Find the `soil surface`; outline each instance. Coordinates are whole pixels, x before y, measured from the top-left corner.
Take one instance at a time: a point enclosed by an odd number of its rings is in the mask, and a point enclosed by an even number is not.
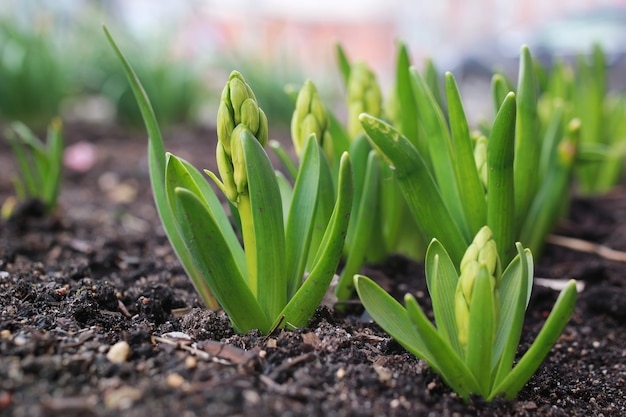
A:
[[[41,217],[37,203],[23,205],[15,218],[0,225],[0,416],[38,416],[404,416],[626,416],[626,288],[626,263],[549,243],[536,269],[537,278],[578,279],[585,286],[569,324],[542,366],[515,400],[487,403],[477,397],[465,404],[422,362],[404,350],[364,316],[356,299],[343,315],[322,306],[307,328],[263,336],[257,332],[235,335],[224,313],[205,310],[171,249],[156,216],[148,179],[145,134],[113,128],[74,125],[66,127],[67,147],[83,142],[97,146],[93,167],[83,172],[66,170],[59,208],[53,216]],[[620,190],[594,199],[576,199],[556,233],[626,251],[626,192]],[[421,265],[401,257],[393,257],[382,265],[368,266],[365,271],[398,298],[408,291],[415,293],[422,304],[429,305]],[[201,167],[213,168],[215,135],[207,130],[180,130],[168,132],[167,149]],[[542,327],[558,292],[535,284],[519,352],[524,352]],[[0,145],[0,202],[11,194],[12,158],[5,144]]]

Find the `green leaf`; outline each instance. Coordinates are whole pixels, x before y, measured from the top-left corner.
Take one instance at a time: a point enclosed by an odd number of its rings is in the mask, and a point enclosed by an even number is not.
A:
[[[466,240],[472,238],[465,215],[456,177],[454,162],[454,152],[445,118],[430,90],[421,76],[415,69],[411,69],[411,78],[413,90],[419,111],[419,117],[423,124],[428,141],[428,150],[435,178],[442,196],[454,221]]]
[[[446,200],[444,200],[435,181],[424,160],[416,148],[404,137],[391,126],[381,120],[366,114],[361,114],[360,120],[373,145],[381,154],[390,167],[410,209],[416,220],[425,241],[430,241],[435,237],[446,247],[454,264],[459,263],[470,241],[464,237],[449,211]]]
[[[107,28],[103,26],[104,33],[123,67],[140,110],[149,136],[148,147],[148,157],[151,186],[156,206],[162,225],[175,252],[187,274],[193,282],[201,282],[203,278],[196,269],[189,253],[185,248],[185,244],[177,229],[174,217],[168,204],[165,189],[165,151],[162,136],[153,110],[148,97],[135,73],[125,57],[114,41]],[[217,303],[205,293],[201,293],[203,300],[208,307],[214,309],[218,307]]]
[[[566,135],[559,144],[551,170],[543,181],[528,211],[520,233],[520,241],[531,250],[538,257],[542,252],[546,237],[553,229],[563,209],[563,204],[568,193],[574,163],[580,138],[581,124],[578,119],[573,119],[568,126]]]
[[[420,138],[418,126],[418,112],[416,100],[412,92],[410,69],[411,64],[408,51],[406,46],[403,42],[398,42],[398,49],[396,65],[396,83],[395,88],[399,106],[399,112],[398,131],[402,133],[423,155],[427,155],[427,147],[426,143],[420,143]]]
[[[279,317],[284,317],[283,325],[291,325],[297,327],[305,326],[324,296],[336,271],[340,260],[349,222],[353,196],[353,188],[352,171],[349,156],[345,152],[340,162],[337,199],[325,233],[322,239],[315,263],[309,275],[300,288],[281,313]]]
[[[29,183],[30,180],[27,177],[26,182],[30,189],[30,195],[34,197],[42,198],[50,168],[50,162],[46,147],[42,141],[34,135],[32,131],[27,126],[20,122],[14,122],[11,126],[14,131],[18,136],[18,140],[23,147],[24,156],[28,162],[27,170],[29,171],[27,175],[32,177],[33,182]],[[27,166],[21,164],[26,161],[21,161],[20,166],[22,170]],[[26,173],[22,172],[24,177]]]
[[[425,60],[424,70],[424,79],[430,90],[436,103],[442,111],[445,111],[444,107],[444,103],[443,96],[441,89],[440,75],[435,65],[433,60],[427,57]]]
[[[291,200],[286,230],[286,236],[287,288],[287,300],[293,296],[302,282],[313,229],[320,182],[320,149],[316,139],[313,135],[308,138],[303,150],[301,163],[293,190],[293,195]]]
[[[338,64],[341,76],[345,87],[348,81],[351,69],[351,65],[348,58],[346,53],[341,44],[337,43],[335,49]]]
[[[295,164],[290,157],[287,152],[278,141],[274,140],[270,140],[269,145],[285,168],[287,173],[292,180],[296,178],[298,171],[298,169]]]
[[[338,161],[340,161],[342,153],[350,149],[351,141],[349,136],[346,130],[337,117],[327,108],[327,112],[329,119],[328,131],[332,139],[333,162],[334,172],[336,173],[338,169]]]
[[[467,347],[467,351],[465,363],[470,371],[476,379],[479,385],[479,393],[484,397],[488,397],[491,386],[491,363],[496,322],[494,295],[490,277],[486,266],[482,265],[479,270],[474,285],[472,293],[472,297],[469,309],[469,332]]]
[[[213,193],[205,180],[200,173],[187,162],[169,153],[167,155],[165,180],[168,205],[172,207],[176,198],[175,193],[176,188],[186,189],[201,200],[212,219],[220,230],[225,243],[235,262],[241,276],[246,277],[246,268],[243,250],[224,213],[221,204]],[[203,272],[198,270],[194,262],[188,266],[196,272],[190,278],[196,290],[203,299],[208,299],[215,303],[214,297]],[[187,248],[187,241],[184,249],[187,256],[192,256]],[[176,221],[176,226],[180,229],[180,219]],[[176,215],[172,208],[172,216]],[[194,179],[193,173],[197,174]],[[205,187],[209,189],[203,191]]]
[[[289,217],[289,212],[293,195],[293,189],[292,185],[289,181],[284,175],[281,171],[276,171],[276,178],[278,183],[281,196],[282,205],[283,209],[283,218],[285,222],[285,229],[287,226],[287,221]]]
[[[346,261],[335,290],[335,294],[340,301],[347,300],[352,294],[354,289],[353,284],[353,276],[358,273],[364,261],[366,253],[372,243],[370,238],[373,226],[371,222],[372,213],[378,211],[379,191],[379,159],[375,151],[369,151],[364,178],[364,183],[360,190],[364,193],[359,197],[359,204],[353,206],[350,224],[348,230],[352,232],[353,239],[348,248]]]
[[[570,280],[567,286],[560,294],[544,326],[531,346],[513,369],[500,384],[495,387],[487,400],[490,401],[500,394],[504,394],[507,399],[513,398],[523,387],[536,371],[543,361],[558,339],[569,319],[575,306],[577,296],[576,281]]]
[[[9,130],[6,134],[8,140],[19,167],[20,174],[23,180],[23,185],[25,186],[28,196],[37,196],[40,189],[40,186],[37,179],[38,175],[36,177],[37,171],[33,172],[32,165],[25,146],[16,135],[14,129],[13,131]]]
[[[517,92],[517,120],[515,130],[515,150],[514,173],[515,211],[516,219],[514,223],[517,227],[521,226],[538,188],[537,163],[539,159],[539,152],[541,147],[538,126],[536,84],[532,58],[528,46],[523,46],[520,55],[520,65]],[[503,242],[497,239],[498,243]],[[526,242],[521,242],[528,246]]]
[[[454,160],[455,173],[457,181],[460,185],[459,190],[463,208],[468,224],[470,234],[474,236],[485,224],[487,216],[487,205],[482,183],[479,177],[474,158],[473,147],[468,124],[458,88],[453,75],[448,71],[445,75],[446,87],[446,95],[448,106],[452,144],[455,153]]]
[[[420,335],[413,329],[413,325],[401,304],[385,291],[381,287],[368,277],[361,275],[355,275],[354,280],[354,284],[359,297],[366,310],[375,322],[387,333],[406,349],[414,355],[425,360],[436,370],[436,364],[432,355]]]
[[[53,209],[56,204],[57,198],[60,190],[63,162],[64,143],[62,129],[62,124],[60,119],[54,119],[49,126],[47,140],[47,156],[49,168],[45,180],[45,187],[43,191],[43,200],[46,204],[49,211]]]
[[[497,243],[499,259],[506,265],[514,255],[512,244],[515,240],[515,228],[514,177],[516,102],[514,93],[509,93],[502,104],[494,122],[492,131],[487,146],[488,182],[487,190],[487,224],[492,230],[494,239]]]
[[[531,294],[533,279],[533,264],[531,251],[523,248],[521,244],[516,244],[518,254],[508,266],[501,277],[500,296],[501,301],[499,322],[496,333],[496,340],[494,344],[493,358],[491,366],[496,371],[493,386],[500,384],[510,371],[514,361],[522,331],[525,313]]]
[[[331,218],[336,201],[335,183],[339,177],[339,170],[334,177],[328,160],[323,150],[320,154],[320,169],[318,197],[313,230],[306,267],[306,271],[311,271],[319,257],[322,244],[326,230]],[[340,163],[338,168],[341,168]]]
[[[495,73],[492,78],[491,85],[492,94],[493,100],[494,114],[497,114],[502,104],[509,92],[514,92],[514,89],[510,82],[504,74],[500,73]]]
[[[261,307],[247,285],[240,273],[235,260],[228,248],[220,229],[206,209],[204,203],[191,191],[181,188],[175,188],[172,209],[180,220],[180,230],[187,243],[187,247],[196,266],[208,284],[220,304],[229,316],[236,332],[243,333],[256,328],[266,334],[270,329],[270,323]]]
[[[427,284],[432,301],[435,320],[439,333],[443,335],[454,349],[457,354],[462,357],[462,348],[458,340],[455,311],[454,296],[458,280],[458,274],[454,265],[447,252],[440,242],[434,239],[428,247],[425,259],[425,268]]]
[[[168,199],[172,199],[172,190],[178,187],[187,189],[196,195],[205,204],[208,211],[217,225],[220,229],[229,249],[236,261],[242,276],[245,277],[247,273],[245,261],[245,255],[238,238],[231,225],[229,218],[224,210],[221,202],[203,175],[198,170],[185,160],[168,153],[166,153],[166,190],[168,194]]]
[[[406,294],[405,299],[407,316],[422,339],[429,352],[434,352],[433,356],[434,368],[444,379],[448,385],[464,399],[468,399],[471,393],[480,393],[480,387],[475,377],[447,341],[440,335],[421,309],[414,297],[410,294]]]
[[[247,264],[249,277],[251,274],[250,268],[256,268],[256,295],[259,303],[270,319],[277,317],[285,305],[287,298],[286,255],[285,233],[280,192],[272,165],[264,149],[259,142],[248,129],[243,129],[241,137],[248,184],[250,207],[250,214],[254,230],[255,248],[243,248],[247,252],[251,250],[256,251],[256,265]],[[239,204],[241,209],[241,202],[245,199],[241,198]],[[240,215],[243,223],[243,211]],[[253,285],[249,283],[252,290]]]

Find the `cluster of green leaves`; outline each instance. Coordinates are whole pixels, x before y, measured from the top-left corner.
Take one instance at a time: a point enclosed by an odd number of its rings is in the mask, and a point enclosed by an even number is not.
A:
[[[575,173],[577,181],[577,191],[584,194],[595,194],[609,191],[620,182],[626,153],[626,97],[623,93],[609,92],[607,85],[607,66],[605,54],[599,45],[595,45],[590,56],[579,55],[575,63],[569,63],[559,60],[548,70],[538,66],[537,69],[540,81],[539,114],[543,130],[562,128],[573,117],[580,119],[582,126],[580,140],[580,149],[576,163]],[[562,114],[561,125],[555,125],[555,118]]]
[[[552,130],[540,136],[537,115],[537,83],[531,55],[527,47],[522,47],[519,76],[516,93],[503,77],[495,76],[493,82],[493,95],[498,111],[492,126],[486,128],[482,134],[471,134],[456,81],[451,73],[445,73],[445,92],[447,112],[443,110],[435,92],[415,68],[408,68],[406,77],[399,79],[398,91],[412,96],[422,135],[411,129],[400,131],[393,124],[367,114],[361,114],[360,120],[372,144],[388,164],[411,211],[424,241],[436,238],[447,248],[454,263],[458,264],[469,242],[482,226],[488,225],[499,243],[500,257],[506,263],[513,258],[515,250],[513,242],[520,241],[538,257],[547,235],[552,229],[568,197],[569,186],[573,164],[577,151],[580,123],[575,120],[569,123],[566,132]]]
[[[278,326],[304,326],[325,294],[340,260],[352,203],[352,169],[347,153],[340,158],[336,198],[332,212],[323,228],[323,233],[318,247],[310,247],[314,227],[320,193],[320,178],[323,174],[322,151],[314,133],[307,138],[293,187],[276,174],[263,147],[267,141],[267,120],[250,87],[239,73],[233,72],[222,94],[218,116],[218,145],[216,153],[221,180],[213,173],[208,173],[228,199],[237,230],[233,227],[214,190],[200,172],[184,160],[166,153],[157,122],[149,101],[135,73],[105,28],[105,32],[125,70],[142,112],[149,136],[150,175],[157,208],[167,235],[177,255],[202,298],[209,307],[221,306],[227,313],[236,332],[258,329],[266,333]],[[237,237],[238,231],[243,238],[243,248]]]
[[[427,285],[431,296],[436,327],[429,320],[412,294],[406,294],[404,307],[369,278],[357,274],[354,279],[358,294],[367,311],[381,327],[411,353],[424,360],[466,401],[473,394],[478,394],[490,401],[501,395],[508,399],[513,398],[536,371],[558,338],[572,313],[577,295],[575,282],[571,280],[561,293],[544,326],[531,346],[514,366],[514,361],[522,331],[525,312],[530,298],[533,280],[533,261],[530,251],[517,242],[517,254],[501,274],[495,268],[495,277],[490,269],[497,264],[480,255],[468,276],[463,270],[459,276],[454,263],[443,245],[434,238],[427,250],[425,265]],[[475,248],[468,249],[469,256],[476,255]],[[467,326],[464,337],[460,328]],[[470,297],[461,295],[465,291]]]
[[[20,122],[15,122],[10,125],[5,134],[18,164],[19,174],[13,179],[17,200],[36,199],[42,202],[47,213],[52,212],[56,206],[59,193],[62,173],[64,144],[61,119],[53,119],[48,128],[46,143],[37,138],[27,126]],[[3,206],[3,217],[9,217],[12,211],[10,206]]]

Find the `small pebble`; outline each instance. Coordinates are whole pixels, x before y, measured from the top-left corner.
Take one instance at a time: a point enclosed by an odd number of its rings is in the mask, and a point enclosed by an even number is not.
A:
[[[138,389],[126,386],[105,393],[104,398],[104,404],[106,409],[121,410],[125,410],[131,408],[134,403],[142,398],[142,391]]]
[[[167,383],[168,386],[172,388],[178,388],[183,385],[185,381],[183,377],[176,373],[172,373],[174,374],[169,374],[166,379]]]
[[[197,365],[197,360],[196,358],[192,356],[188,356],[185,360],[185,366],[190,369],[192,369],[196,367]]]
[[[126,361],[130,355],[130,348],[129,344],[125,341],[121,341],[111,346],[106,356],[109,361],[113,363],[122,363]]]

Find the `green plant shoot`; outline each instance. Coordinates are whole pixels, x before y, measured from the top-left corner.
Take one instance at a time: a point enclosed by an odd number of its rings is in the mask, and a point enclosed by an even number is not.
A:
[[[317,248],[310,247],[320,193],[323,153],[315,134],[311,134],[302,145],[302,160],[292,189],[282,195],[292,198],[284,203],[280,190],[289,185],[279,180],[264,149],[268,139],[268,121],[253,92],[240,73],[233,71],[222,93],[217,119],[218,140],[216,154],[219,175],[206,171],[230,203],[233,216],[240,220],[241,244],[214,190],[198,170],[185,161],[164,151],[162,139],[149,101],[131,68],[105,28],[105,32],[124,66],[143,114],[149,134],[149,152],[152,186],[161,220],[178,257],[208,306],[213,297],[228,315],[236,332],[245,332],[255,328],[266,334],[276,327],[300,327],[306,325],[325,293],[340,261],[352,203],[352,172],[349,156],[344,153],[340,160],[335,204]]]
[[[534,342],[514,365],[523,326],[524,317],[531,293],[533,278],[533,262],[530,250],[516,244],[517,254],[503,271],[491,230],[486,226],[481,228],[463,256],[459,274],[447,251],[438,240],[433,239],[427,250],[425,266],[428,289],[432,300],[435,325],[431,323],[413,296],[407,293],[404,307],[369,278],[357,274],[354,279],[357,292],[364,306],[375,322],[411,353],[426,361],[433,370],[441,375],[445,382],[466,401],[474,393],[490,401],[499,396],[509,399],[514,398],[536,371],[562,332],[573,311],[577,295],[575,281],[570,281],[559,296],[552,311]]]
[[[19,122],[12,123],[5,133],[18,165],[19,173],[13,180],[17,201],[23,201],[30,198],[39,200],[43,203],[46,213],[51,213],[56,206],[59,193],[62,173],[64,145],[61,120],[55,117],[49,125],[47,133],[47,139],[45,143],[34,135],[32,131],[25,125]],[[12,210],[10,204],[3,206],[3,217],[10,217]]]

